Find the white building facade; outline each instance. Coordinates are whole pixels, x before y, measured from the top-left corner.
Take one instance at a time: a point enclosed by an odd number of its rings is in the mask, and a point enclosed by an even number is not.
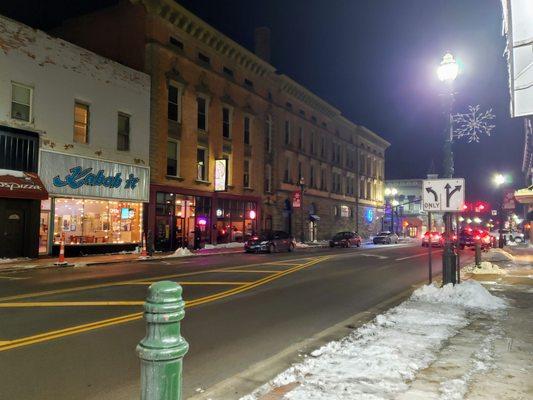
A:
[[[97,55],[91,52],[4,17],[0,17],[0,209],[9,210],[0,213],[0,228],[7,227],[9,232],[7,240],[15,250],[0,250],[0,257],[31,256],[58,253],[60,238],[65,241],[67,255],[111,252],[132,249],[140,245],[143,235],[143,209],[149,198],[149,182],[150,76]],[[17,203],[29,202],[26,209],[17,210]],[[11,185],[17,179],[27,180],[28,184]],[[29,250],[23,241],[34,243],[36,237],[38,241]],[[24,186],[44,186],[31,192]]]

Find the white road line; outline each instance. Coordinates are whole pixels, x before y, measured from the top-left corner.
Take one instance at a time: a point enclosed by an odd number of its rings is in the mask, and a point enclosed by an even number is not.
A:
[[[413,258],[424,256],[426,256],[429,254],[427,253],[421,253],[423,254],[418,254],[406,257],[398,258],[394,260],[396,261],[400,261]],[[440,252],[441,251],[434,251],[433,254]]]
[[[388,257],[386,256],[379,255],[375,254],[359,253],[358,255],[364,256],[367,257],[373,257],[381,259],[388,259]]]

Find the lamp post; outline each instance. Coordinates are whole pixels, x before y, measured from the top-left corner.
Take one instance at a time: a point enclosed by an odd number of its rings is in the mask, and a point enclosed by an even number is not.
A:
[[[398,194],[398,190],[396,188],[392,187],[393,188],[385,188],[384,192],[386,200],[386,204],[390,204],[391,216],[391,223],[390,228],[391,232],[394,232],[394,207],[395,207],[399,204],[397,200],[395,200],[395,196]]]
[[[300,204],[301,214],[300,218],[301,220],[301,224],[300,239],[301,243],[304,243],[304,199],[305,181],[303,176],[299,178],[300,196]]]
[[[498,211],[499,215],[499,233],[498,248],[504,248],[504,237],[502,231],[504,227],[504,223],[503,196],[500,196],[499,209]],[[494,175],[492,180],[495,187],[499,188],[508,183],[509,179],[504,175],[500,173]]]
[[[457,76],[459,71],[458,65],[451,53],[446,53],[443,58],[437,70],[437,74],[440,81],[445,83],[448,91],[447,96],[448,102],[448,123],[443,150],[444,150],[443,166],[445,179],[453,177],[454,169],[454,164],[452,147],[453,135],[453,118],[452,114],[454,99],[453,83]],[[452,237],[453,233],[452,220],[452,213],[448,212],[444,214],[445,231],[445,241],[442,259],[443,261],[443,285],[450,283],[456,283],[456,255],[452,247]]]

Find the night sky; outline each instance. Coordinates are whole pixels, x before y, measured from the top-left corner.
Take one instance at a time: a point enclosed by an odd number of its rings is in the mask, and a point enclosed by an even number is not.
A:
[[[225,34],[249,49],[253,49],[253,33],[256,26],[268,26],[272,31],[272,63],[279,71],[288,75],[342,111],[346,117],[373,130],[392,143],[387,153],[386,179],[423,178],[433,160],[438,173],[441,169],[445,122],[443,118],[443,87],[436,75],[436,68],[445,52],[450,51],[462,62],[463,69],[455,84],[456,94],[455,112],[466,112],[468,105],[480,104],[482,109],[492,108],[496,115],[495,128],[491,137],[482,137],[480,143],[457,142],[454,146],[456,176],[467,178],[467,200],[495,201],[491,182],[492,174],[497,171],[512,173],[516,187],[523,186],[521,168],[523,144],[523,120],[510,118],[507,65],[504,56],[505,39],[502,35],[502,13],[500,0],[266,0],[180,0],[181,4]],[[63,18],[114,2],[105,0],[89,1],[13,1],[0,0],[0,13],[34,26],[45,29],[58,24]]]

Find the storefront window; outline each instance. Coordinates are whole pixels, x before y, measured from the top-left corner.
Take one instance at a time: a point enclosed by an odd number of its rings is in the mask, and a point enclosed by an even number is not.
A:
[[[54,212],[54,243],[58,244],[63,233],[65,237],[65,244],[140,243],[142,233],[142,203],[100,200],[56,198]]]
[[[216,226],[218,243],[237,242],[246,240],[256,232],[257,203],[253,202],[238,200],[222,199],[218,199],[216,213],[217,219]]]
[[[39,238],[39,254],[48,254],[48,238],[50,222],[51,199],[41,201],[40,221]]]

